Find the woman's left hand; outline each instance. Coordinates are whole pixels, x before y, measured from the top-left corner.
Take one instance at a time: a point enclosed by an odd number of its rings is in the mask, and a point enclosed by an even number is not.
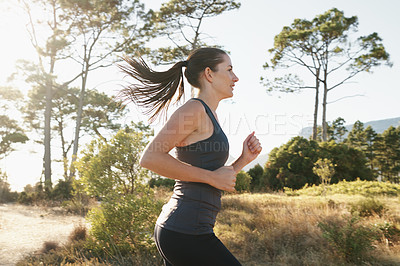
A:
[[[247,164],[254,160],[259,155],[262,150],[261,144],[260,143],[258,139],[254,134],[256,133],[254,131],[244,140],[243,145],[242,158],[244,159]]]

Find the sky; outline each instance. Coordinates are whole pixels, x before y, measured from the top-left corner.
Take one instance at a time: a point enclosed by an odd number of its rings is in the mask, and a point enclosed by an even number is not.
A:
[[[221,46],[230,53],[235,73],[240,79],[236,84],[233,98],[221,102],[217,110],[219,120],[230,142],[232,157],[240,156],[243,140],[254,130],[263,147],[262,154],[268,154],[270,150],[283,144],[300,132],[302,128],[312,126],[314,103],[314,95],[311,90],[296,94],[267,93],[260,81],[261,76],[271,76],[280,74],[264,70],[262,66],[272,57],[267,50],[273,47],[274,36],[278,34],[284,26],[290,25],[295,18],[311,19],[333,7],[343,11],[346,17],[357,16],[359,21],[358,31],[354,36],[367,35],[376,31],[381,38],[393,64],[392,68],[382,66],[369,73],[362,73],[355,77],[351,83],[339,87],[329,93],[327,112],[327,120],[331,121],[339,117],[343,117],[348,125],[358,120],[365,122],[390,118],[400,117],[400,37],[399,33],[400,19],[398,13],[400,2],[396,0],[384,0],[380,1],[368,0],[327,0],[323,1],[313,0],[298,1],[294,0],[277,1],[263,0],[243,0],[240,10],[230,11],[217,17],[206,20],[202,26],[202,31],[211,36],[210,42]],[[16,59],[35,59],[25,28],[23,20],[17,11],[7,8],[7,0],[0,0],[0,86],[6,85],[6,78],[14,71]],[[0,168],[6,171],[12,188],[20,191],[27,184],[38,183],[42,168],[43,147],[32,145],[19,145],[17,150],[0,163]],[[89,86],[114,94],[121,82],[117,68],[111,68],[102,73],[98,73],[89,78]],[[147,119],[132,105],[131,112],[127,114],[125,122]],[[146,7],[157,9],[163,1],[157,0],[145,1]],[[152,124],[156,132],[160,129],[162,121]],[[335,102],[336,100],[349,95],[362,95],[348,98]],[[21,90],[25,93],[29,90],[24,86]],[[322,120],[320,111],[318,123]],[[294,74],[299,70],[293,69]]]

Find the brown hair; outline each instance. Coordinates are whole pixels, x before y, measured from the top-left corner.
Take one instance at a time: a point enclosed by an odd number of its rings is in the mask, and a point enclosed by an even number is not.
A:
[[[137,59],[128,57],[123,58],[128,65],[119,65],[120,69],[125,73],[137,80],[141,84],[132,84],[122,89],[119,96],[124,101],[129,100],[146,109],[145,114],[151,114],[149,121],[153,121],[158,116],[161,111],[167,110],[170,102],[178,89],[179,93],[176,101],[179,101],[184,94],[184,84],[182,67],[186,67],[184,74],[190,84],[194,87],[200,88],[199,78],[202,71],[208,67],[213,71],[217,71],[216,66],[223,61],[223,56],[226,52],[217,48],[200,48],[190,53],[186,61],[181,61],[174,64],[168,71],[159,72],[152,70],[145,62],[142,58]]]

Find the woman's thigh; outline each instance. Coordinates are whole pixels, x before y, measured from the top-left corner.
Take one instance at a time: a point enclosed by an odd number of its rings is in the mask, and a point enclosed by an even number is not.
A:
[[[172,231],[156,226],[155,235],[156,243],[160,253],[167,262],[175,266],[185,265],[228,265],[230,266],[241,265],[238,261],[223,244],[214,234],[198,235],[188,235]]]

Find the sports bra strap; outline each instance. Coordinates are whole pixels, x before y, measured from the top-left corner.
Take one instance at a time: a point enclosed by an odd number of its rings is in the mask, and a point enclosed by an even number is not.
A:
[[[193,98],[191,99],[197,100],[202,103],[206,110],[206,112],[212,121],[215,128],[217,125],[219,128],[219,124],[210,108],[204,101],[198,98]]]

